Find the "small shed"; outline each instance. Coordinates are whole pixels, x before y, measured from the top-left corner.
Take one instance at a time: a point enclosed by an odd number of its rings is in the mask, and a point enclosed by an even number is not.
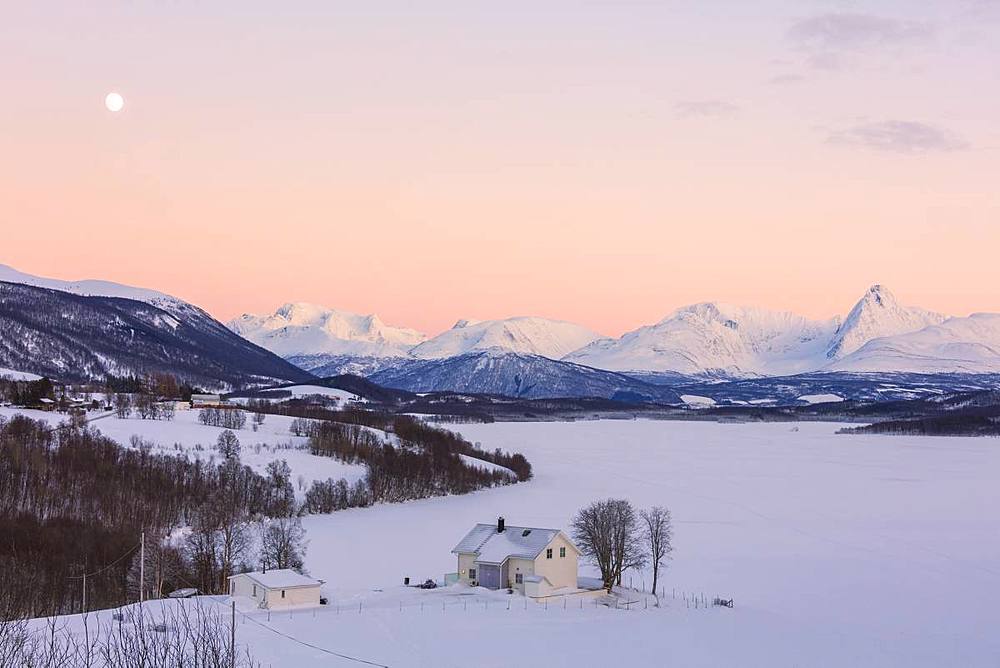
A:
[[[320,589],[322,581],[302,575],[290,569],[276,569],[238,574],[230,577],[229,594],[235,597],[241,596],[253,599],[260,608],[271,609],[320,605]]]

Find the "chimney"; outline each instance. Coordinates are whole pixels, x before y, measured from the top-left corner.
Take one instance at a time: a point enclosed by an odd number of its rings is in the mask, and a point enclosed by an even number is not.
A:
[[[503,533],[505,530],[505,522],[504,517],[500,516],[497,521],[497,533]]]

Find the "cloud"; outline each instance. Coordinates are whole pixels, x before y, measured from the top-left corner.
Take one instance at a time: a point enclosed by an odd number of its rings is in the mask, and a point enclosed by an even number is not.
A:
[[[804,81],[806,77],[796,74],[782,74],[771,77],[768,81],[768,83],[776,85],[786,85],[799,83]]]
[[[927,124],[912,121],[886,120],[886,121],[862,123],[849,128],[831,133],[827,139],[827,143],[845,146],[857,147],[886,152],[913,154],[956,151],[968,148],[968,144],[950,131]]]
[[[679,118],[689,118],[722,117],[731,116],[739,111],[739,107],[732,103],[722,100],[701,100],[699,101],[682,101],[675,103],[674,107],[675,115]]]
[[[790,27],[787,34],[790,41],[806,54],[806,63],[817,69],[841,69],[848,54],[867,52],[925,44],[933,40],[935,33],[934,27],[929,23],[856,13],[828,13],[799,20]]]

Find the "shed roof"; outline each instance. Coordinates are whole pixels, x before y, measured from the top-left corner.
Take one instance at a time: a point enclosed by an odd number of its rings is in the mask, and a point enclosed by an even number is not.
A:
[[[476,554],[479,562],[494,564],[500,564],[509,558],[535,559],[554,538],[562,532],[557,529],[527,527],[507,526],[503,532],[497,532],[496,524],[478,524],[453,548],[452,553]]]
[[[245,576],[267,589],[286,589],[299,587],[318,586],[323,583],[318,580],[304,576],[290,569],[276,569],[263,572],[249,572],[230,576],[230,579]]]

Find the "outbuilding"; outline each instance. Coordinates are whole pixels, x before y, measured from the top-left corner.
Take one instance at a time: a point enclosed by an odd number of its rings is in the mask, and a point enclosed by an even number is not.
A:
[[[235,597],[247,597],[255,600],[259,608],[272,609],[320,605],[320,588],[323,582],[303,575],[289,569],[270,570],[237,574],[229,578],[229,594]]]
[[[223,405],[223,400],[220,394],[192,394],[190,406],[193,408],[218,407]]]

